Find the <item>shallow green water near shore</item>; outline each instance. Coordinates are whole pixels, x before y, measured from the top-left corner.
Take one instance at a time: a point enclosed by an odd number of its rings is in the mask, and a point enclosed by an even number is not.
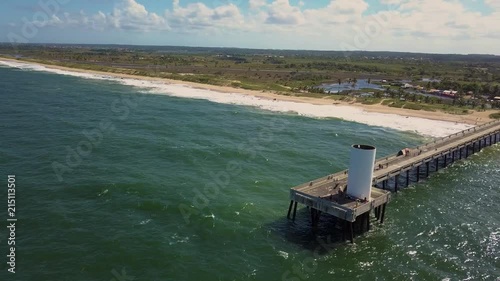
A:
[[[426,181],[410,187],[397,195],[388,207],[386,223],[382,226],[375,224],[370,232],[357,238],[354,245],[338,241],[339,234],[329,219],[322,220],[319,235],[315,237],[310,232],[308,213],[300,209],[295,224],[286,220],[289,187],[346,168],[348,161],[349,146],[354,143],[368,143],[377,146],[377,156],[392,154],[403,147],[424,143],[425,139],[413,134],[332,119],[313,119],[290,114],[278,114],[253,108],[149,94],[147,90],[110,82],[0,67],[0,115],[2,135],[0,143],[0,172],[6,183],[6,174],[15,174],[17,184],[16,275],[8,274],[5,261],[1,262],[0,280],[150,280],[449,280],[495,280],[500,273],[500,146],[490,147],[433,175]],[[0,250],[7,253],[6,232],[3,226]],[[6,221],[6,200],[2,200],[0,219]],[[5,188],[0,191],[1,198],[7,197]]]

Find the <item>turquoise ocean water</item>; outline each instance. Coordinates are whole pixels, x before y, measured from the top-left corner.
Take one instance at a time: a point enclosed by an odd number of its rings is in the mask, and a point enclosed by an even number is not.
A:
[[[311,233],[308,213],[299,208],[295,224],[286,220],[290,187],[347,167],[349,146],[355,142],[377,146],[377,156],[392,154],[401,148],[426,142],[426,138],[413,134],[332,119],[317,119],[266,111],[254,108],[153,94],[144,89],[123,85],[116,82],[86,79],[49,73],[0,67],[0,174],[6,186],[8,174],[16,174],[16,200],[16,274],[7,273],[6,188],[0,189],[1,253],[0,280],[344,280],[497,280],[500,272],[500,146],[494,146],[435,174],[423,183],[415,184],[396,195],[388,207],[386,224],[374,224],[370,232],[357,238],[354,245],[339,241],[339,234],[331,220],[323,218],[317,236]]]

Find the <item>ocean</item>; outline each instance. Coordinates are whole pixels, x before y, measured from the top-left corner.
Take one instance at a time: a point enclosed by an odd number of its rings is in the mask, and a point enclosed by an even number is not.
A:
[[[0,219],[3,223],[0,242],[2,256],[0,280],[11,280],[270,280],[498,280],[500,273],[500,146],[496,145],[436,173],[423,182],[412,185],[396,195],[388,206],[384,226],[374,223],[371,231],[356,238],[355,244],[341,241],[332,221],[323,216],[318,234],[311,234],[308,212],[300,207],[295,223],[286,219],[290,187],[347,168],[351,143],[376,145],[378,157],[394,153],[401,148],[425,143],[431,137],[385,127],[367,125],[339,119],[304,116],[292,111],[272,111],[267,108],[224,103],[200,98],[182,97],[141,83],[65,75],[28,68],[20,69],[0,65],[0,129],[0,173],[5,183],[1,190]],[[7,175],[16,175],[16,274],[8,272],[7,215]]]

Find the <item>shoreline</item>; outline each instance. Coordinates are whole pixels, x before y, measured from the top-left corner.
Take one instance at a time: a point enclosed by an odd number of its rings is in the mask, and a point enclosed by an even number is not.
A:
[[[267,110],[283,112],[295,112],[301,115],[320,118],[335,118],[377,126],[386,127],[403,131],[411,131],[423,135],[438,137],[448,135],[476,125],[480,125],[489,121],[489,112],[476,112],[466,115],[455,115],[439,112],[418,111],[385,106],[380,104],[370,105],[365,105],[358,103],[351,103],[324,98],[319,98],[281,95],[267,92],[220,86],[162,78],[80,69],[0,57],[1,64],[12,67],[27,68],[33,70],[54,72],[60,74],[78,76],[91,79],[112,80],[127,85],[146,88],[153,94],[165,94],[179,97],[204,99],[220,103],[254,106]]]

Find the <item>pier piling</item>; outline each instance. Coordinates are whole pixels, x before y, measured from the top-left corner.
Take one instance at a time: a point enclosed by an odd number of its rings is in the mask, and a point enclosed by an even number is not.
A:
[[[290,219],[290,216],[294,201],[292,200],[291,199],[290,203],[287,215],[287,218]]]
[[[417,166],[416,179],[417,184],[420,180],[420,165]]]
[[[388,203],[386,203],[382,205],[382,211],[380,221],[381,224],[385,223],[384,222],[386,208],[386,204]]]
[[[408,187],[410,183],[410,170],[407,170],[406,173],[406,187]]]
[[[296,201],[295,200],[293,214],[293,219],[291,220],[295,220],[296,216],[297,206],[298,202]]]

